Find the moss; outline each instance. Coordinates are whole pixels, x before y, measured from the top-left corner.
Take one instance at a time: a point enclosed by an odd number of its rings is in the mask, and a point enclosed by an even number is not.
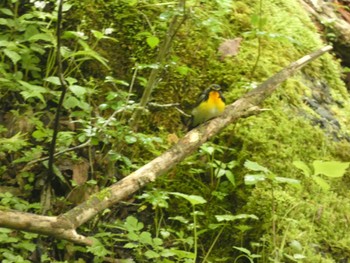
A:
[[[268,235],[268,240],[272,240],[272,236],[275,235],[277,244],[269,244],[272,246],[276,246],[283,250],[284,255],[292,255],[296,253],[291,244],[296,241],[300,244],[302,250],[297,252],[306,256],[305,262],[311,262],[316,258],[323,258],[322,262],[327,262],[327,260],[339,258],[336,262],[341,259],[349,256],[349,237],[343,235],[347,231],[349,227],[346,219],[349,214],[350,208],[347,202],[347,199],[341,198],[333,192],[320,196],[319,194],[314,197],[303,192],[305,188],[304,182],[300,190],[278,187],[274,189],[275,212],[272,208],[272,194],[270,186],[266,184],[260,184],[252,191],[245,208],[246,212],[255,214],[262,220],[254,231],[261,231],[261,236],[272,232],[272,223],[271,218],[275,218],[277,227],[275,234]],[[253,241],[258,242],[255,234],[247,236],[247,238],[253,238]],[[312,190],[318,191],[317,187]]]
[[[251,117],[240,122],[236,127],[234,131],[235,136],[241,140],[243,145],[238,157],[238,159],[250,159],[270,168],[274,172],[280,174],[288,174],[293,169],[292,160],[308,160],[319,156],[319,151],[327,148],[327,142],[322,131],[313,126],[301,117],[295,116],[292,120],[287,115],[295,115],[295,112],[283,107],[276,107],[258,116]],[[286,112],[286,116],[280,113]]]
[[[215,235],[209,225],[215,222],[215,214],[253,213],[259,217],[259,221],[246,223],[255,228],[243,235],[246,248],[251,240],[264,245],[264,253],[269,255],[277,249],[290,255],[295,253],[288,243],[295,239],[304,247],[302,253],[307,257],[304,262],[331,262],[341,258],[340,254],[348,255],[349,239],[343,235],[348,232],[346,221],[349,211],[348,189],[339,181],[332,182],[333,187],[341,192],[341,198],[333,192],[323,193],[297,170],[292,164],[296,159],[309,163],[316,159],[327,160],[337,159],[349,160],[349,143],[345,140],[335,141],[330,132],[317,125],[313,120],[321,120],[322,116],[304,100],[315,100],[321,106],[327,108],[339,123],[340,129],[335,131],[345,138],[349,125],[349,96],[344,84],[340,79],[340,64],[330,55],[324,55],[307,66],[280,86],[276,91],[262,106],[266,111],[258,115],[243,119],[223,131],[214,141],[220,151],[213,156],[217,163],[238,162],[233,169],[237,187],[233,188],[224,177],[213,180],[212,164],[206,155],[197,154],[186,160],[185,164],[169,174],[170,180],[159,180],[153,185],[168,191],[177,191],[204,196],[208,201],[202,210],[205,216],[201,218],[202,234],[199,238],[204,250],[209,248]],[[153,94],[153,100],[160,103],[181,103],[188,112],[199,92],[210,84],[217,83],[223,86],[229,104],[251,89],[299,58],[325,45],[308,15],[297,0],[274,0],[263,3],[263,12],[259,15],[259,1],[231,1],[225,10],[218,1],[204,1],[202,6],[193,6],[188,18],[177,34],[168,62],[162,74],[162,80]],[[111,3],[105,7],[98,7],[105,12],[112,7],[110,14],[118,30],[114,36],[120,41],[116,44],[101,43],[107,54],[114,54],[110,61],[114,73],[120,79],[130,80],[135,63],[152,64],[156,53],[156,49],[151,50],[137,34],[151,29],[137,5],[133,6]],[[272,213],[271,202],[271,187],[267,184],[260,184],[255,187],[244,186],[243,180],[246,173],[243,164],[247,159],[258,162],[279,176],[302,179],[301,189],[278,185],[274,193],[277,210]],[[169,132],[182,133],[186,128],[182,126],[180,114],[173,109],[160,110],[151,109],[151,114],[145,116],[149,121],[144,131],[166,139]],[[237,255],[228,244],[240,244],[242,235],[233,227],[224,232],[219,241],[220,245],[214,249],[212,256],[233,258]],[[244,37],[237,57],[220,60],[217,51],[219,45],[227,38]],[[166,8],[161,5],[144,5],[142,11],[155,27],[158,36],[162,38],[167,24],[160,21],[159,16]],[[188,204],[175,199],[167,212],[167,216],[189,215]],[[142,161],[145,148],[133,144],[132,158]],[[278,245],[272,243],[271,220],[275,212],[278,229],[275,235]],[[141,78],[137,78],[135,86],[135,100],[142,94]],[[267,21],[260,27],[252,18],[255,14]],[[140,70],[137,77],[147,78],[149,70]],[[89,13],[95,11],[89,7]],[[176,228],[186,232],[185,228]]]

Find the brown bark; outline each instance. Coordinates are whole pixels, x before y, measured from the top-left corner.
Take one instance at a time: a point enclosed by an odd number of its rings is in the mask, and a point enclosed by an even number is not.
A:
[[[301,4],[302,3],[306,11],[310,13],[316,20],[319,25],[329,24],[329,27],[333,29],[337,35],[344,44],[350,45],[350,25],[345,16],[350,16],[349,13],[344,10],[337,2],[333,3],[326,1],[321,1],[301,0]]]
[[[260,112],[259,105],[276,89],[278,85],[284,81],[302,67],[331,49],[331,46],[326,46],[292,63],[288,66],[263,83],[257,88],[251,91],[227,107],[223,115],[204,124],[186,134],[177,144],[161,155],[120,181],[109,187],[93,195],[85,202],[79,205],[67,212],[59,216],[42,216],[28,213],[6,210],[0,210],[0,227],[4,227],[23,230],[47,235],[68,240],[74,242],[87,245],[91,245],[93,241],[76,233],[76,228],[83,224],[105,209],[127,198],[133,194],[148,183],[153,181],[158,177],[164,174],[192,153],[201,145],[216,134],[225,127],[241,118],[256,114]]]
[[[92,241],[88,238],[84,236],[78,234],[73,226],[70,221],[63,218],[59,216],[46,216],[9,210],[0,210],[0,226],[5,227],[12,229],[22,230],[35,233],[52,236],[59,239],[65,239],[79,244],[86,245],[91,245]]]

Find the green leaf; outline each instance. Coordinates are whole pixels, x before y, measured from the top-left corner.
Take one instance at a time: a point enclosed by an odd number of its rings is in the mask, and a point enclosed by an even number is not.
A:
[[[163,240],[160,238],[153,238],[152,242],[153,240],[153,246],[158,246],[158,247],[162,245],[163,245]]]
[[[64,108],[69,109],[71,109],[79,106],[80,102],[78,99],[72,96],[69,97],[65,100],[64,100],[63,104]]]
[[[156,63],[152,63],[154,64],[138,64],[137,67],[139,69],[143,69],[147,68],[156,69],[160,68],[160,65]],[[144,81],[141,79],[139,78],[141,77],[137,78],[141,81]],[[147,79],[145,79],[144,82],[147,82]]]
[[[132,241],[139,241],[139,235],[137,233],[133,232],[129,232],[128,234],[127,232],[127,238]]]
[[[217,168],[216,170],[215,168],[215,176],[218,178],[222,178],[220,177],[224,176],[227,171],[227,170],[221,168]],[[214,163],[213,165],[215,165]]]
[[[244,164],[244,168],[245,167],[250,170],[253,171],[259,171],[265,173],[270,173],[270,172],[267,168],[262,166],[255,162],[249,161],[251,160],[246,160]]]
[[[0,233],[4,233],[8,234],[13,232],[13,230],[6,228],[0,228]],[[10,196],[12,197],[11,193]],[[5,193],[4,194],[5,196]]]
[[[14,16],[14,14],[10,9],[4,8],[0,8],[0,12],[6,15],[10,16]]]
[[[110,68],[107,63],[109,61],[103,57],[96,52],[92,50],[88,49],[90,50],[84,50],[71,53],[67,54],[66,58],[75,57],[82,57],[82,61],[93,59],[99,62],[108,69],[110,69]]]
[[[227,169],[225,175],[226,177],[230,182],[234,187],[235,185],[235,180],[234,176],[232,172],[228,170]]]
[[[176,70],[180,75],[185,76],[187,75],[190,70],[190,68],[186,66],[179,66],[175,68],[177,69]]]
[[[8,41],[4,40],[0,40],[0,47],[6,47],[11,43]]]
[[[17,64],[18,61],[21,60],[21,56],[16,52],[8,49],[4,49],[3,51],[7,57],[11,59],[13,63],[13,64]]]
[[[234,228],[235,228],[242,232],[242,233],[247,231],[253,228],[252,226],[242,224],[240,225],[235,225]]]
[[[155,36],[149,36],[151,37],[147,37],[146,41],[147,43],[152,49],[156,47],[159,43],[159,38]]]
[[[15,152],[28,145],[28,143],[26,139],[25,138],[25,134],[21,134],[21,132],[19,132],[10,138],[0,138],[0,152],[3,151],[8,151],[9,153],[14,152]]]
[[[29,241],[22,241],[17,244],[12,245],[17,248],[24,249],[28,251],[33,252],[35,250],[36,246],[33,242]]]
[[[41,130],[36,130],[32,133],[32,137],[36,139],[38,140],[36,141],[41,141],[45,138],[50,136],[52,134],[45,133],[43,130],[39,129]]]
[[[334,178],[342,177],[345,173],[349,166],[350,162],[329,161],[323,162],[325,161],[315,160],[313,163],[315,174],[316,175],[321,174]]]
[[[143,229],[144,225],[143,223],[138,221],[135,217],[132,216],[128,216],[126,219],[125,224],[124,222],[125,228],[129,231],[139,231],[139,230]]]
[[[99,40],[103,38],[104,38],[104,34],[102,32],[94,30],[91,30],[91,31],[95,38],[97,38]]]
[[[304,175],[307,177],[311,176],[311,172],[312,173],[310,168],[309,168],[307,164],[301,161],[294,161],[293,164],[295,167],[303,171]]]
[[[257,183],[265,180],[266,179],[266,175],[264,174],[248,174],[244,176],[244,181],[246,185],[253,185]]]
[[[178,221],[184,224],[188,224],[189,220],[188,222],[188,219],[187,219],[182,216],[177,216],[173,217],[170,217],[167,219],[174,220]]]
[[[173,195],[181,197],[185,199],[191,203],[192,205],[203,204],[207,202],[203,197],[196,195],[189,195],[181,193],[176,192],[172,192],[169,194],[173,194]]]
[[[137,143],[137,138],[134,136],[128,135],[127,134],[124,138],[126,142],[126,143],[131,144],[135,143],[136,141]]]
[[[209,155],[211,155],[215,152],[215,148],[212,146],[207,145],[209,144],[203,144],[200,148],[201,150]]]
[[[160,256],[159,254],[152,250],[147,250],[144,255],[148,258],[150,259],[153,258],[159,258]]]
[[[116,79],[111,76],[106,76],[105,81],[106,82],[111,82],[117,84],[119,84],[125,86],[129,86],[129,83],[126,81],[118,79]]]
[[[63,103],[63,106],[67,109],[72,109],[76,107],[77,107],[83,110],[88,111],[89,111],[90,107],[90,105],[89,104],[85,102],[80,100],[77,98],[73,96],[69,96]]]
[[[165,249],[161,251],[160,254],[161,256],[166,258],[171,257],[175,255],[177,255],[170,249]]]
[[[176,254],[177,257],[182,258],[193,259],[195,258],[195,254],[192,252],[190,252],[182,250],[172,249],[171,251]],[[187,260],[186,262],[188,262]]]
[[[152,237],[150,233],[145,231],[144,231],[140,234],[139,238],[139,242],[143,243],[144,244],[152,245],[153,244],[152,241]]]
[[[275,177],[275,180],[280,183],[286,183],[294,185],[296,185],[300,184],[300,181],[296,179],[289,178],[283,177]]]
[[[233,221],[243,219],[253,219],[258,220],[259,218],[253,214],[240,214],[236,215],[226,214],[224,215],[215,215],[216,218],[218,222],[227,221]]]
[[[8,24],[8,19],[0,18],[0,25],[8,25],[9,23]]]
[[[239,247],[233,246],[233,248],[234,248],[248,255],[248,256],[251,255],[251,252],[247,249],[243,247]]]
[[[93,243],[92,246],[88,246],[87,248],[87,252],[89,252],[96,256],[101,257],[105,257],[108,253],[109,255],[110,251],[108,251],[98,239],[91,237],[89,238],[93,239]]]
[[[136,243],[128,242],[130,243],[126,243],[124,246],[124,248],[130,248],[128,249],[136,248],[140,245]]]
[[[9,27],[11,27],[11,24],[14,24],[14,20],[12,19],[8,19],[0,18],[0,25],[5,25]]]
[[[30,263],[30,261],[29,260],[25,260],[22,256],[18,255],[14,255],[13,252],[7,252],[11,250],[8,250],[3,253],[2,254],[3,258],[7,258],[1,261],[3,263],[11,263],[15,262],[22,263]]]
[[[329,191],[330,187],[330,185],[322,178],[318,176],[314,175],[313,177],[312,175],[312,178],[322,189],[323,190],[326,192]]]
[[[5,233],[1,233],[0,236],[0,243],[2,244],[11,243],[15,243],[19,242],[19,239],[15,237],[12,237],[8,235]]]
[[[64,3],[62,9],[63,12],[66,12],[70,10],[71,9],[73,5],[69,3]]]
[[[84,87],[77,85],[72,85],[70,86],[69,87],[70,91],[75,95],[78,97],[80,97],[86,94],[87,93],[87,89]]]
[[[51,76],[44,79],[44,80],[55,85],[56,85],[60,86],[61,84],[59,78],[56,76]]]
[[[23,91],[19,93],[23,96],[23,98],[26,100],[30,98],[36,98],[40,99],[46,106],[46,102],[42,94],[44,93],[48,93],[48,90],[42,86],[34,85],[24,81],[18,81],[22,86]]]
[[[297,240],[292,240],[289,244],[290,247],[296,252],[302,252],[303,248],[303,247],[299,241]]]
[[[64,31],[62,35],[62,38],[65,39],[88,39],[88,38],[84,33],[75,31],[71,31],[67,30],[69,31]]]
[[[51,34],[43,33],[40,33],[36,34],[32,36],[27,40],[32,41],[34,42],[39,40],[44,41],[51,43],[55,43],[55,39]]]
[[[22,96],[25,100],[26,100],[30,98],[36,98],[40,100],[42,100],[40,101],[46,105],[46,103],[44,97],[40,92],[36,91],[22,91],[20,92]]]

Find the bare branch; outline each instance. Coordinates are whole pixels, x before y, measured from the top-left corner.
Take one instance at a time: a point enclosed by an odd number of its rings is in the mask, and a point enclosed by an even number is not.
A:
[[[287,67],[276,74],[263,83],[257,88],[251,91],[227,107],[224,113],[220,116],[192,130],[175,145],[167,151],[120,181],[105,189],[91,196],[88,200],[65,213],[57,217],[42,216],[26,213],[4,210],[0,211],[0,227],[5,227],[33,232],[52,236],[69,240],[78,243],[87,245],[91,244],[89,239],[76,233],[76,228],[83,224],[105,209],[121,201],[126,199],[148,183],[153,181],[158,177],[164,174],[192,153],[201,145],[216,134],[225,127],[241,118],[262,112],[259,106],[277,87],[280,84],[302,67],[331,49],[331,46],[326,46],[292,63]]]
[[[333,48],[330,46],[326,46],[292,63],[287,67],[270,78],[253,91],[249,92],[240,99],[227,107],[223,115],[192,130],[175,145],[170,149],[161,155],[120,181],[96,194],[91,196],[89,200],[74,208],[62,216],[66,217],[77,227],[84,223],[100,212],[114,204],[127,198],[148,183],[153,181],[159,176],[171,169],[189,155],[210,138],[216,134],[223,128],[241,118],[249,116],[261,112],[258,107],[277,87],[281,83],[306,64]]]
[[[37,233],[40,234],[52,236],[59,239],[63,239],[71,241],[78,244],[87,245],[92,245],[92,240],[84,236],[77,234],[76,230],[72,227],[71,223],[63,218],[54,216],[45,216],[28,213],[21,212],[17,211],[6,210],[4,211],[0,211],[0,225],[3,227]]]

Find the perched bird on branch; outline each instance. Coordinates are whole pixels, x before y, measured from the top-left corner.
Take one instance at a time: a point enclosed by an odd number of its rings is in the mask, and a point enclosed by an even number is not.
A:
[[[191,113],[191,118],[189,126],[189,130],[190,130],[203,123],[207,121],[220,115],[224,111],[225,107],[225,99],[222,94],[220,85],[215,84],[211,85],[205,90],[201,93],[198,99],[195,107]]]

